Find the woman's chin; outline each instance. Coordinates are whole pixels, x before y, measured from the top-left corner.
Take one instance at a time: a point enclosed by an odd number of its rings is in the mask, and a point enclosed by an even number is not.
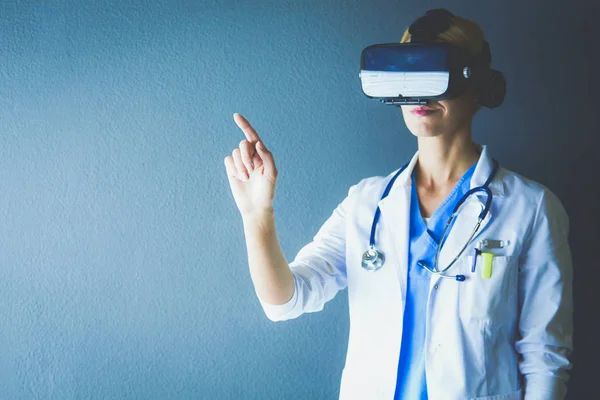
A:
[[[437,129],[433,129],[433,128],[428,126],[424,126],[420,125],[422,126],[417,126],[409,127],[409,131],[411,132],[413,136],[420,138],[435,137],[439,136],[443,134],[441,130]]]

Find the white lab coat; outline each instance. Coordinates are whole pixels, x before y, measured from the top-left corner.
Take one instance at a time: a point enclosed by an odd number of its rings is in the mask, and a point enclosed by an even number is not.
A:
[[[568,218],[558,198],[544,186],[501,168],[490,185],[493,196],[491,208],[478,233],[449,273],[466,275],[464,282],[432,276],[426,315],[425,362],[429,400],[485,399],[490,400],[551,400],[564,398],[570,365],[567,358],[572,348],[572,269],[570,249],[568,243]],[[379,200],[391,176],[366,178],[352,187],[347,197],[335,210],[310,243],[301,249],[290,266],[294,274],[295,294],[285,305],[272,305],[260,300],[266,315],[273,321],[295,318],[304,313],[318,311],[342,289],[348,288],[350,327],[347,357],[341,380],[340,399],[374,400],[394,398],[402,333],[402,325],[407,278],[411,187],[411,174],[417,159],[417,153],[403,173],[398,177],[387,198]],[[464,205],[442,250],[439,265],[445,267],[468,238],[480,209],[476,195]],[[482,261],[479,256],[475,274],[470,271],[475,246],[480,239],[496,239],[510,241],[493,259],[492,279],[481,278]],[[361,267],[361,256],[368,246],[373,215],[379,204],[381,215],[377,228],[376,245],[388,258],[380,271],[368,272]],[[470,186],[482,186],[494,167],[488,149],[484,146]]]

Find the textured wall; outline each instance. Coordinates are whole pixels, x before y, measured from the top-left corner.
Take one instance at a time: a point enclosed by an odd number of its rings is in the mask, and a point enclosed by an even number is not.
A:
[[[481,24],[491,44],[495,67],[505,72],[510,87],[504,107],[479,113],[475,124],[474,139],[489,146],[503,165],[548,185],[562,198],[571,216],[577,275],[578,323],[582,320],[599,272],[590,247],[600,239],[589,221],[598,221],[598,180],[591,173],[598,163],[592,143],[598,133],[596,60],[584,49],[597,47],[591,25],[599,16],[598,8],[573,0],[568,7],[559,1],[431,1],[409,2],[377,0],[151,1],[0,1],[0,399],[335,399],[344,360],[348,327],[345,290],[321,312],[276,325],[265,318],[254,295],[247,269],[241,221],[230,194],[222,160],[242,138],[230,116],[239,111],[253,122],[274,154],[280,173],[276,201],[277,223],[284,250],[289,259],[308,241],[353,184],[365,176],[386,174],[404,163],[415,151],[416,143],[405,127],[399,110],[374,103],[361,95],[357,73],[360,51],[368,44],[398,40],[404,28],[427,9],[442,5]],[[592,349],[596,351],[598,331],[579,329],[572,393],[586,393],[593,381]]]

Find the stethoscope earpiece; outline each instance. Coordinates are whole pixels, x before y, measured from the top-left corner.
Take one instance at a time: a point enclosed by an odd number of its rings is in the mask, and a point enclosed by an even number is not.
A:
[[[424,261],[420,259],[417,263],[417,264],[432,274],[432,275],[441,277],[442,278],[455,280],[459,282],[462,282],[466,280],[466,276],[462,274],[454,275],[447,275],[444,270],[440,271],[432,269],[426,265]]]

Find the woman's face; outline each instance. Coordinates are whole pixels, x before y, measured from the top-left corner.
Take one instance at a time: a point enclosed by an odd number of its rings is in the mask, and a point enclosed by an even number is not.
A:
[[[454,134],[464,129],[470,131],[471,122],[477,108],[476,103],[476,94],[474,89],[469,89],[460,96],[450,100],[431,101],[427,106],[402,106],[403,115],[406,125],[413,135],[419,137],[433,137],[448,134]]]

